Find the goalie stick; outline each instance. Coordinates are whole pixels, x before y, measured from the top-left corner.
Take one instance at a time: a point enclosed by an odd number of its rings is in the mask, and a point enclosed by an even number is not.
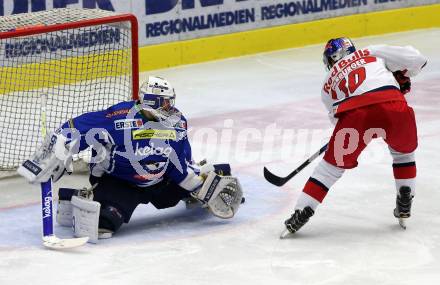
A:
[[[44,246],[53,249],[66,249],[76,247],[83,245],[88,241],[88,237],[83,238],[61,239],[54,235],[53,226],[53,210],[52,187],[52,183],[51,179],[41,184],[42,202],[42,213],[43,235],[42,239]]]
[[[44,246],[53,249],[65,249],[77,247],[83,245],[88,241],[88,237],[83,238],[61,239],[54,235],[53,226],[53,209],[52,186],[52,182],[50,178],[49,180],[41,184],[41,194],[42,220],[43,234],[42,238]],[[46,94],[41,94],[41,133],[43,138],[47,135],[46,127]]]
[[[267,181],[274,185],[278,186],[278,187],[282,186],[307,166],[314,160],[324,152],[325,152],[328,146],[328,143],[322,147],[308,159],[304,162],[297,168],[287,176],[285,177],[280,177],[276,175],[271,172],[265,167],[264,168],[264,176]]]

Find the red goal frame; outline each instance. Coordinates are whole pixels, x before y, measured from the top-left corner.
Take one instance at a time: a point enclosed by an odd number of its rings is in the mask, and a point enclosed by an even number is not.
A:
[[[131,39],[132,75],[132,91],[133,89],[132,100],[138,100],[139,82],[139,57],[138,22],[136,17],[132,14],[120,14],[118,15],[101,17],[101,18],[86,20],[81,20],[68,23],[48,25],[39,25],[31,26],[7,32],[0,32],[0,39],[41,34],[47,32],[51,32],[97,25],[130,21],[131,29]]]

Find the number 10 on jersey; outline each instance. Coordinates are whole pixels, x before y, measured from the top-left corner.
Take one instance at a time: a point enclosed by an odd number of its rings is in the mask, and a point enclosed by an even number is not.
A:
[[[345,96],[345,98],[350,97],[356,90],[364,81],[366,78],[366,71],[364,67],[360,67],[350,72],[347,77],[342,79],[337,86],[341,92],[343,92]],[[337,94],[336,92],[332,90],[331,95],[332,93],[332,99],[337,100]]]

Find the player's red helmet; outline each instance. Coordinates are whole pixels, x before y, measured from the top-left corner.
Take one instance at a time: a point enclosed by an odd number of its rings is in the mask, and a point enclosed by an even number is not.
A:
[[[333,65],[338,61],[344,57],[356,51],[355,45],[353,43],[349,38],[337,38],[335,39],[330,39],[327,43],[324,50],[323,57],[323,62],[329,71]]]

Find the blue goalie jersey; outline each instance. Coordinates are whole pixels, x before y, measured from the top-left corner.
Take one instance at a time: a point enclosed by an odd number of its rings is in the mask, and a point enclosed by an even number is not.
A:
[[[140,187],[146,187],[156,184],[165,178],[170,179],[190,191],[200,185],[202,180],[194,172],[190,164],[192,160],[191,149],[187,136],[187,121],[178,111],[171,128],[157,121],[152,121],[145,117],[136,101],[118,103],[102,111],[86,113],[70,120],[62,125],[61,131],[70,141],[70,148],[73,154],[91,147],[92,157],[90,164],[91,174],[100,178],[104,174],[128,181]]]

